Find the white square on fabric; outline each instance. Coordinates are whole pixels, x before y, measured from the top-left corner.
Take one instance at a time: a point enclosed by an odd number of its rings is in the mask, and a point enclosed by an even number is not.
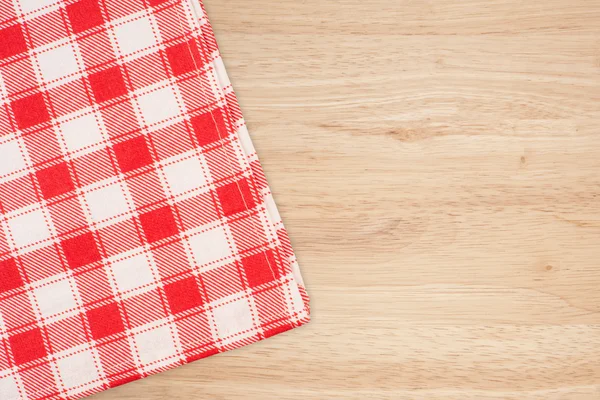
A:
[[[73,152],[100,142],[103,140],[102,134],[96,118],[93,114],[87,114],[65,122],[61,124],[61,129],[63,138],[69,151]]]
[[[38,61],[43,79],[47,82],[56,80],[78,72],[79,69],[75,53],[75,50],[72,44],[66,44],[37,54]]]
[[[84,350],[72,355],[57,360],[56,365],[62,381],[67,391],[69,391],[89,384],[99,379],[100,379],[96,367],[94,356],[91,350]],[[86,388],[80,388],[84,390]]]
[[[189,239],[190,246],[196,262],[201,266],[221,259],[230,257],[232,255],[230,245],[227,239],[226,233],[222,227],[217,227],[208,231],[196,234]]]
[[[33,11],[52,5],[58,2],[60,0],[21,0],[19,1],[23,13],[26,14]]]
[[[155,34],[152,28],[151,22],[148,16],[143,16],[143,17],[131,20],[115,27],[114,31],[118,48],[123,56],[127,56],[131,54],[142,50],[152,46],[156,45]]]
[[[177,352],[171,332],[168,326],[162,326],[137,334],[134,338],[141,362],[145,365],[151,364],[175,356]]]
[[[17,247],[21,247],[45,240],[51,237],[51,233],[49,229],[42,210],[40,208],[35,210],[9,219],[8,224],[10,228],[12,237]]]
[[[205,177],[207,169],[203,167],[202,161],[196,157],[191,158],[168,165],[163,168],[164,175],[168,186],[171,192],[175,196],[200,187],[206,186],[208,183],[206,176]]]
[[[218,329],[220,339],[229,338],[234,335],[240,335],[245,334],[254,329],[254,325],[250,306],[247,299],[243,298],[214,308],[213,311],[215,323]]]
[[[40,311],[42,317],[46,319],[50,317],[77,308],[77,303],[74,294],[73,284],[69,277],[64,277],[63,279],[50,283],[42,285],[32,290],[33,295],[37,301]]]
[[[137,100],[143,117],[146,124],[153,124],[179,115],[180,111],[176,96],[172,87],[165,87],[140,95]]]
[[[26,168],[26,162],[24,157],[21,151],[19,144],[17,140],[13,140],[5,143],[0,144],[0,160],[3,162],[0,162],[0,176],[7,175]]]
[[[106,220],[128,212],[129,208],[123,186],[119,183],[114,183],[85,193],[85,198],[90,210],[92,220],[95,222],[105,221]]]
[[[112,269],[119,291],[124,292],[135,289],[139,287],[151,284],[154,282],[154,277],[147,257],[143,253],[129,258],[112,263]]]
[[[8,376],[0,379],[0,393],[3,399],[17,399],[21,398],[18,385],[13,376]]]

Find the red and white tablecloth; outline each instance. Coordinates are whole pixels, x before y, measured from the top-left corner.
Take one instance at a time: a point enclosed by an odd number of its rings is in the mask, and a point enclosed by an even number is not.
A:
[[[203,7],[195,0],[2,0],[0,8],[0,400],[33,399],[75,399],[210,355],[252,343],[306,323],[309,319],[308,301],[289,241],[249,137]]]

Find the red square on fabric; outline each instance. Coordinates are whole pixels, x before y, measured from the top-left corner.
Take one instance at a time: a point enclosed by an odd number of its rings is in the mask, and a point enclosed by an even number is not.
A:
[[[37,328],[13,336],[9,338],[10,347],[16,364],[20,365],[33,360],[44,357],[47,355],[42,336],[41,330]]]
[[[216,191],[225,216],[229,216],[236,213],[253,208],[256,206],[249,188],[247,181],[244,179],[221,187],[217,187]]]
[[[114,145],[114,149],[117,160],[122,172],[128,172],[152,163],[152,158],[144,136],[140,136]]]
[[[66,9],[74,33],[78,33],[96,26],[103,24],[103,18],[98,4],[96,0],[81,0],[81,1],[68,5]]]
[[[254,287],[273,281],[278,276],[277,271],[277,266],[274,258],[273,253],[270,249],[269,251],[262,252],[254,255],[242,258],[242,264],[250,287]]]
[[[117,303],[112,303],[107,305],[87,311],[86,313],[90,326],[92,337],[97,340],[113,334],[123,332],[125,328],[122,321]]]
[[[212,112],[206,113],[192,118],[191,121],[192,127],[200,146],[205,146],[226,137],[227,133],[221,112],[217,109]]]
[[[7,291],[18,288],[24,284],[20,276],[18,268],[14,259],[11,259],[0,261],[0,294]]]
[[[3,43],[0,47],[0,60],[27,51],[27,46],[20,25],[14,25],[7,28],[0,30],[0,43]]]
[[[100,260],[101,258],[100,254],[98,250],[92,233],[87,233],[76,237],[62,241],[61,244],[67,260],[69,268],[75,269]]]
[[[66,162],[64,162],[36,172],[37,179],[40,185],[41,192],[46,199],[66,193],[75,189],[75,186],[70,176]]]
[[[18,127],[21,129],[27,128],[50,120],[50,116],[46,107],[42,93],[38,93],[12,102],[12,107]]]
[[[90,75],[89,78],[90,83],[96,102],[103,102],[127,93],[127,89],[120,68],[117,66]]]
[[[195,278],[190,277],[165,286],[164,288],[167,299],[172,313],[178,313],[202,305],[203,303],[199,288]]]
[[[178,231],[175,219],[169,206],[165,206],[156,210],[145,213],[140,215],[140,221],[148,242],[151,243],[176,234],[178,233]]]
[[[177,76],[197,69],[196,65],[200,65],[200,57],[196,45],[192,42],[187,42],[168,47],[166,50],[167,57],[172,68],[173,75]]]

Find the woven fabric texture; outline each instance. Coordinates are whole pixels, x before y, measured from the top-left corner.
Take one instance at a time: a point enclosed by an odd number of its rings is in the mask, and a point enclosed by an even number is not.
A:
[[[203,7],[197,0],[9,0],[0,2],[0,400],[76,399],[201,358],[249,344],[304,324],[309,320],[308,302],[295,257],[252,144]]]

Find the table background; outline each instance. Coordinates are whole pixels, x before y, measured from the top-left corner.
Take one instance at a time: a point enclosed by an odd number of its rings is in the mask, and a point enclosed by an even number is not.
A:
[[[312,301],[312,324],[246,348],[210,358],[94,396],[94,400],[135,399],[333,399],[488,400],[493,399],[600,400],[600,0],[336,0],[205,0],[226,64],[298,256]]]

